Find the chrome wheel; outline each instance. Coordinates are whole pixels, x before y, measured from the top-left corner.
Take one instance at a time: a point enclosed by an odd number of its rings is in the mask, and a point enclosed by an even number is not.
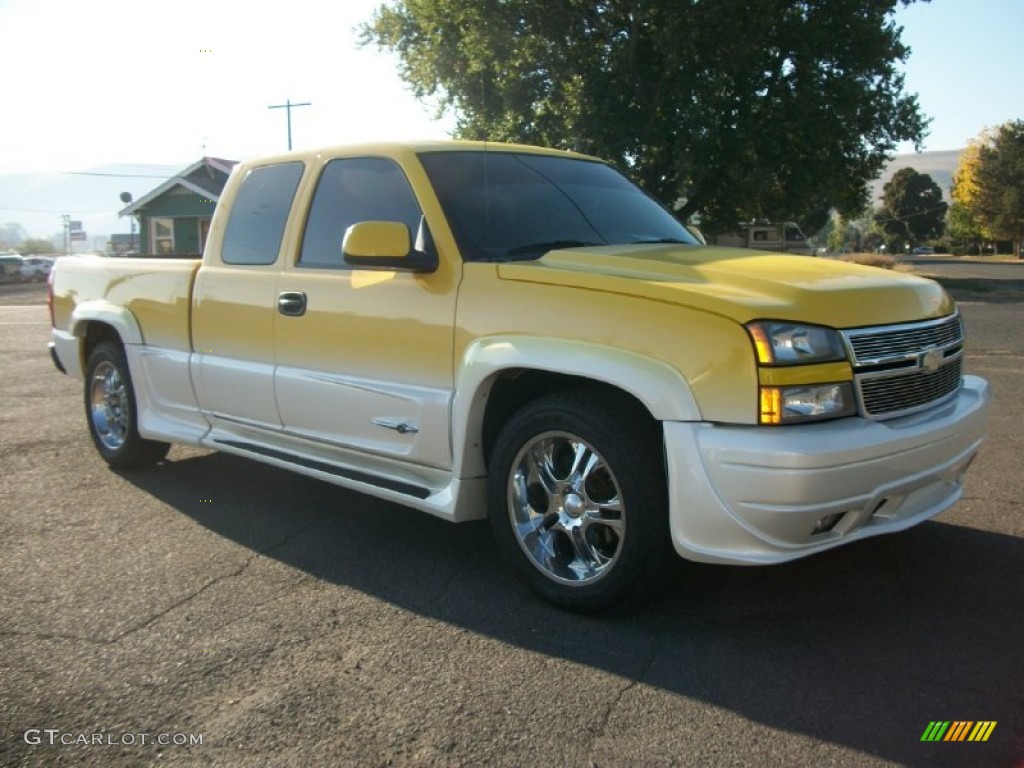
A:
[[[601,580],[616,563],[621,553],[626,524],[626,515],[619,484],[608,462],[594,447],[575,435],[565,432],[545,432],[534,437],[522,447],[513,461],[508,479],[508,511],[515,538],[532,565],[550,579],[569,586],[586,586]]]
[[[138,421],[131,375],[123,348],[113,341],[101,341],[90,353],[84,383],[84,405],[92,439],[99,453],[109,465],[118,469],[131,469],[154,465],[165,457],[170,447],[168,443],[141,438],[136,426]]]
[[[93,370],[90,388],[90,415],[97,439],[109,450],[116,451],[124,445],[130,429],[130,406],[127,387],[120,371],[111,361],[101,361]]]

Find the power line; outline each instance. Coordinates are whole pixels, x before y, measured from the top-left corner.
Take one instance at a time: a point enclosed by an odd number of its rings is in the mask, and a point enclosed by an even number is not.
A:
[[[83,171],[27,171],[12,169],[8,167],[3,173],[10,175],[72,175],[123,178],[167,179],[173,176],[173,172],[166,174],[140,174],[118,173]]]
[[[883,219],[882,218],[872,219],[873,222],[883,224],[893,222],[903,222],[916,216],[925,215],[944,208],[948,210],[950,206],[946,202],[936,206],[926,209],[905,214],[902,216],[895,216]],[[884,205],[880,212],[886,212]]]
[[[64,208],[56,210],[49,209],[16,208],[14,207],[0,206],[0,210],[9,211],[39,213],[47,213],[62,214],[66,213],[89,214],[110,213],[114,212],[113,209],[85,210],[79,209],[70,209]]]
[[[68,175],[97,176],[103,177],[132,178],[167,179],[174,175],[173,173],[160,175],[150,174],[132,174],[116,173],[96,172],[80,171],[76,172],[66,171],[58,171],[57,174]]]

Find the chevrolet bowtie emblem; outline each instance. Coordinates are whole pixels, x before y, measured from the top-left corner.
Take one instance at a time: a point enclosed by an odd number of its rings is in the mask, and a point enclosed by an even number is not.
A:
[[[945,356],[943,351],[937,347],[933,347],[924,352],[919,358],[919,365],[922,370],[928,373],[934,373],[940,368]]]

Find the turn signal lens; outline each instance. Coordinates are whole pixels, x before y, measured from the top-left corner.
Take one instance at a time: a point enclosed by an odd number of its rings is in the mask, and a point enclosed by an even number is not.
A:
[[[780,424],[782,420],[781,399],[781,389],[776,387],[762,387],[760,393],[760,420],[762,424]]]

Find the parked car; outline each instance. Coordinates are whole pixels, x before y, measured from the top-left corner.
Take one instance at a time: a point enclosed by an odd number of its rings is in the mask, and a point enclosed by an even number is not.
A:
[[[924,246],[920,246],[916,247],[912,250],[912,255],[931,255],[935,253],[934,248]]]
[[[14,254],[0,254],[0,283],[16,282],[21,279],[21,268],[23,263],[23,259],[20,255]]]
[[[20,268],[21,279],[27,281],[43,281],[47,279],[53,266],[55,259],[54,257],[39,256],[30,256],[22,258],[22,264]]]

